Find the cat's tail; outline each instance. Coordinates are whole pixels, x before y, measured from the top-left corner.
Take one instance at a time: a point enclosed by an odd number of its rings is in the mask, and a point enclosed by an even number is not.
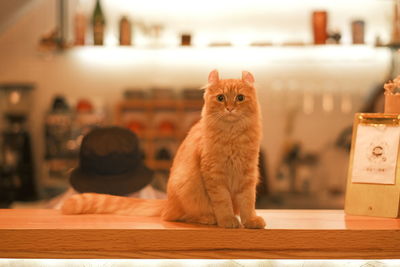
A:
[[[89,193],[85,193],[74,195],[66,200],[62,205],[61,210],[63,214],[111,214],[139,216],[160,216],[167,200],[157,199],[142,199],[123,197],[103,194]]]

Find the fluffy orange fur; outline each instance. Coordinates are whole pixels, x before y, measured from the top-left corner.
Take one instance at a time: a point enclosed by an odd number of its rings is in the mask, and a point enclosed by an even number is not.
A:
[[[232,79],[220,80],[218,73],[215,69],[209,75],[208,84],[205,89],[204,97],[205,103],[203,107],[201,119],[189,132],[187,136],[180,146],[174,159],[169,178],[167,192],[168,200],[143,200],[96,194],[84,194],[73,196],[64,203],[62,209],[64,214],[91,213],[110,213],[151,216],[161,215],[164,220],[171,221],[181,221],[205,224],[216,224],[221,227],[230,228],[237,228],[243,226],[247,228],[265,228],[265,221],[255,213],[255,205],[256,187],[259,175],[258,168],[258,159],[261,136],[261,125],[260,110],[254,86],[254,77],[248,72],[242,71],[242,79]],[[240,219],[235,215],[240,215]]]

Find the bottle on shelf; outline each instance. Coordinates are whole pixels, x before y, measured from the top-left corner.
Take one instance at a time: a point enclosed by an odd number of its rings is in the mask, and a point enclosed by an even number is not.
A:
[[[352,39],[352,43],[355,44],[363,44],[365,43],[364,39],[365,33],[364,35],[365,29],[365,22],[362,20],[353,20],[351,24]]]
[[[82,10],[81,4],[79,1],[74,18],[74,44],[79,46],[80,45],[85,45],[86,31],[87,20],[85,15]]]
[[[126,46],[130,46],[131,45],[132,33],[131,28],[132,30],[131,23],[127,17],[125,16],[124,16],[120,19],[119,26],[119,41],[120,45]]]
[[[104,41],[105,23],[105,18],[101,5],[100,0],[96,0],[96,3],[94,11],[92,17],[93,37],[93,44],[96,45],[103,45]]]
[[[392,25],[391,40],[391,44],[396,44],[400,43],[400,9],[399,0],[395,0],[394,2],[393,0],[393,10]]]
[[[312,13],[312,24],[313,30],[314,44],[318,45],[325,44],[327,39],[327,25],[328,15],[327,11],[323,10],[317,10],[313,12]]]

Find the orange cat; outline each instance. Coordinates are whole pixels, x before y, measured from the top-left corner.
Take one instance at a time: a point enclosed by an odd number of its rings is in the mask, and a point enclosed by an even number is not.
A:
[[[202,112],[201,120],[192,128],[178,150],[172,166],[167,188],[168,200],[147,200],[89,193],[73,196],[64,203],[62,210],[64,214],[93,213],[111,213],[129,215],[159,216],[168,221],[181,221],[205,224],[216,224],[221,227],[232,228],[238,228],[242,225],[247,228],[265,228],[265,221],[255,213],[255,205],[256,185],[259,177],[258,168],[258,159],[261,136],[261,126],[260,111],[254,86],[254,77],[248,72],[242,71],[242,79],[232,79],[220,80],[217,70],[213,70],[209,75],[204,97],[205,102]],[[240,215],[240,222],[236,215]]]

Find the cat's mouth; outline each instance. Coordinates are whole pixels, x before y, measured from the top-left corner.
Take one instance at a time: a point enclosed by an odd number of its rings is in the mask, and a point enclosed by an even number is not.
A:
[[[231,113],[227,113],[223,115],[221,119],[228,122],[234,122],[238,120],[240,120],[238,119],[241,117],[236,114]]]

